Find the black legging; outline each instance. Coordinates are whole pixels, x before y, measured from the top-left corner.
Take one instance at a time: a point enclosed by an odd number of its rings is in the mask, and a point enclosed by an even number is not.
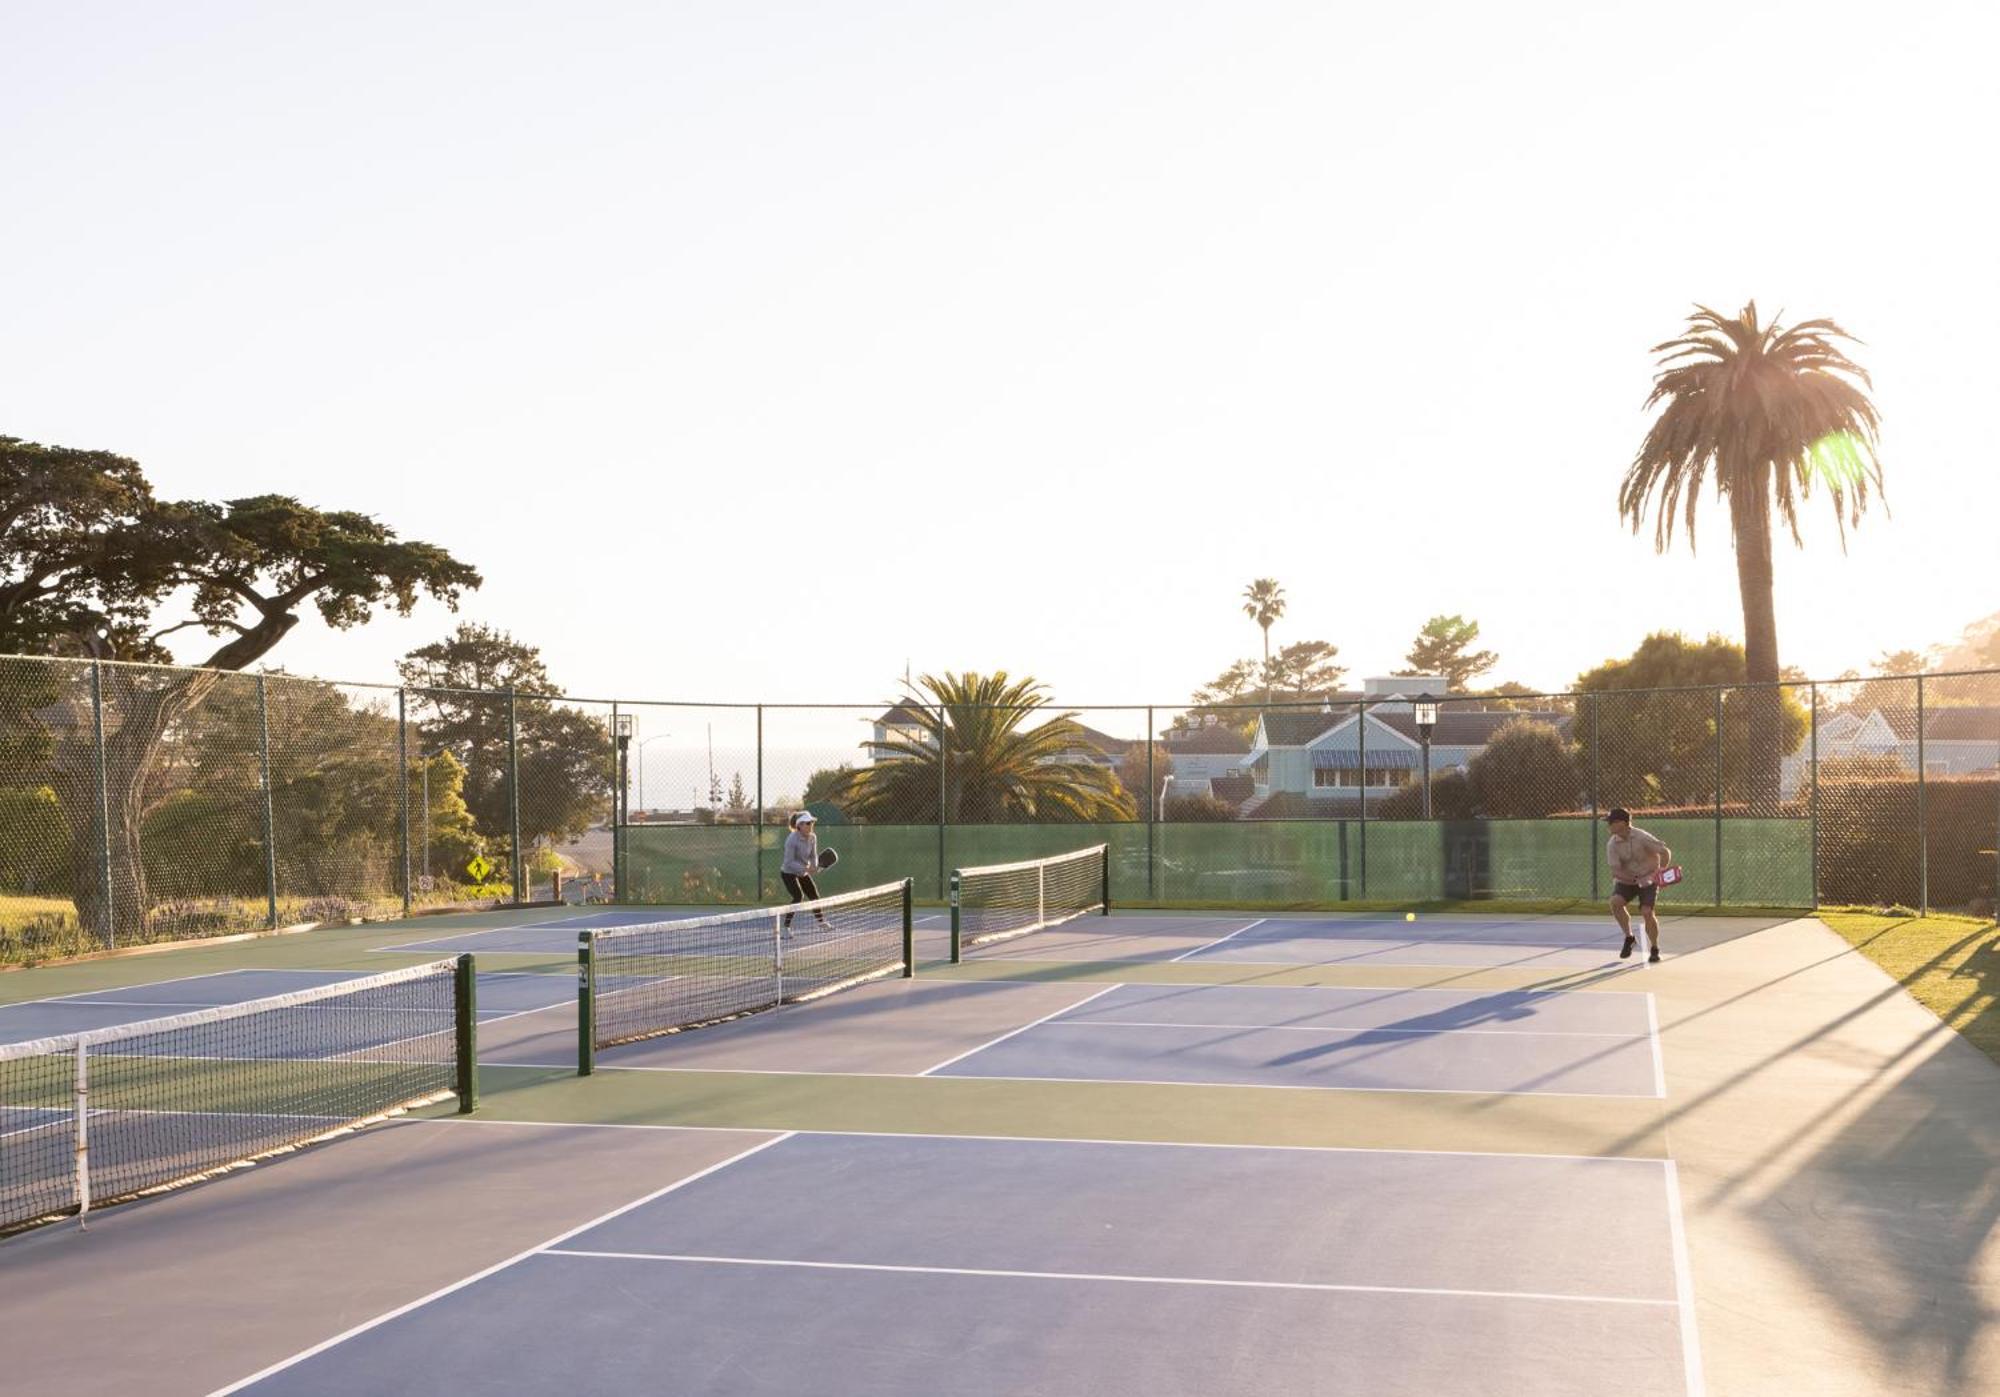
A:
[[[797,904],[804,900],[816,900],[821,896],[812,875],[781,872],[781,878],[793,904]],[[784,919],[784,927],[789,931],[793,920],[793,914],[788,912]],[[823,926],[825,917],[815,910],[815,917]]]

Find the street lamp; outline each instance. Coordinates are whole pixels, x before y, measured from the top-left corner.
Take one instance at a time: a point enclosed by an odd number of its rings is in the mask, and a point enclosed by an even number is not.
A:
[[[628,812],[623,808],[630,804],[628,785],[630,776],[629,751],[634,725],[633,716],[627,712],[614,715],[613,730],[615,741],[614,806],[612,814],[613,862],[613,900],[623,900],[627,892],[624,868],[624,823]]]
[[[1422,819],[1431,819],[1430,756],[1430,745],[1438,714],[1438,702],[1431,694],[1425,693],[1418,696],[1413,705],[1413,712],[1422,746]]]
[[[654,741],[669,737],[671,733],[660,733],[643,738],[638,742],[636,752],[638,797],[642,815],[649,809],[645,790],[646,764],[644,753],[646,746]]]

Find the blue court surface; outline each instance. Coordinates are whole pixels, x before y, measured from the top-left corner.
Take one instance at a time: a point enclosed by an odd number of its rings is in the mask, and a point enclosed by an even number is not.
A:
[[[1081,1002],[929,1069],[925,1075],[1043,1080],[1081,1080],[1272,1087],[1663,1097],[1652,997],[1641,993],[1204,985],[1113,985]]]
[[[28,1041],[184,1014],[219,1005],[240,1003],[359,978],[356,974],[336,971],[246,969],[0,1005],[0,1043]],[[478,1017],[482,1024],[575,1001],[575,983],[572,976],[480,972],[477,977]]]
[[[567,1394],[620,1397],[636,1392],[916,1397],[1054,1393],[1128,1397],[1261,1397],[1297,1393],[1390,1397],[1490,1391],[1661,1397],[1697,1391],[1698,1362],[1672,1164],[1661,1160],[794,1133],[775,1137],[573,1231],[221,1390],[314,1397],[397,1391]]]
[[[1609,918],[1575,922],[1454,921],[1436,918],[1407,922],[1400,918],[1333,920],[1274,916],[1255,921],[1177,959],[1249,963],[1525,966],[1539,968],[1565,968],[1600,965],[1615,954],[1621,938]]]

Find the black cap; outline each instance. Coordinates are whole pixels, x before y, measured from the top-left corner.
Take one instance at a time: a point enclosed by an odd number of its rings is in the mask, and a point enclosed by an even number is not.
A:
[[[1630,813],[1622,807],[1613,807],[1605,817],[1607,823],[1618,822],[1630,823]]]

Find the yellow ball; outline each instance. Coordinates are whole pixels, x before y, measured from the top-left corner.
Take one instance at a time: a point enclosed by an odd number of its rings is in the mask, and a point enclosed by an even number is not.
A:
[[[1413,912],[1407,912],[1405,916],[1405,920],[1411,922],[1416,921],[1416,914]]]

